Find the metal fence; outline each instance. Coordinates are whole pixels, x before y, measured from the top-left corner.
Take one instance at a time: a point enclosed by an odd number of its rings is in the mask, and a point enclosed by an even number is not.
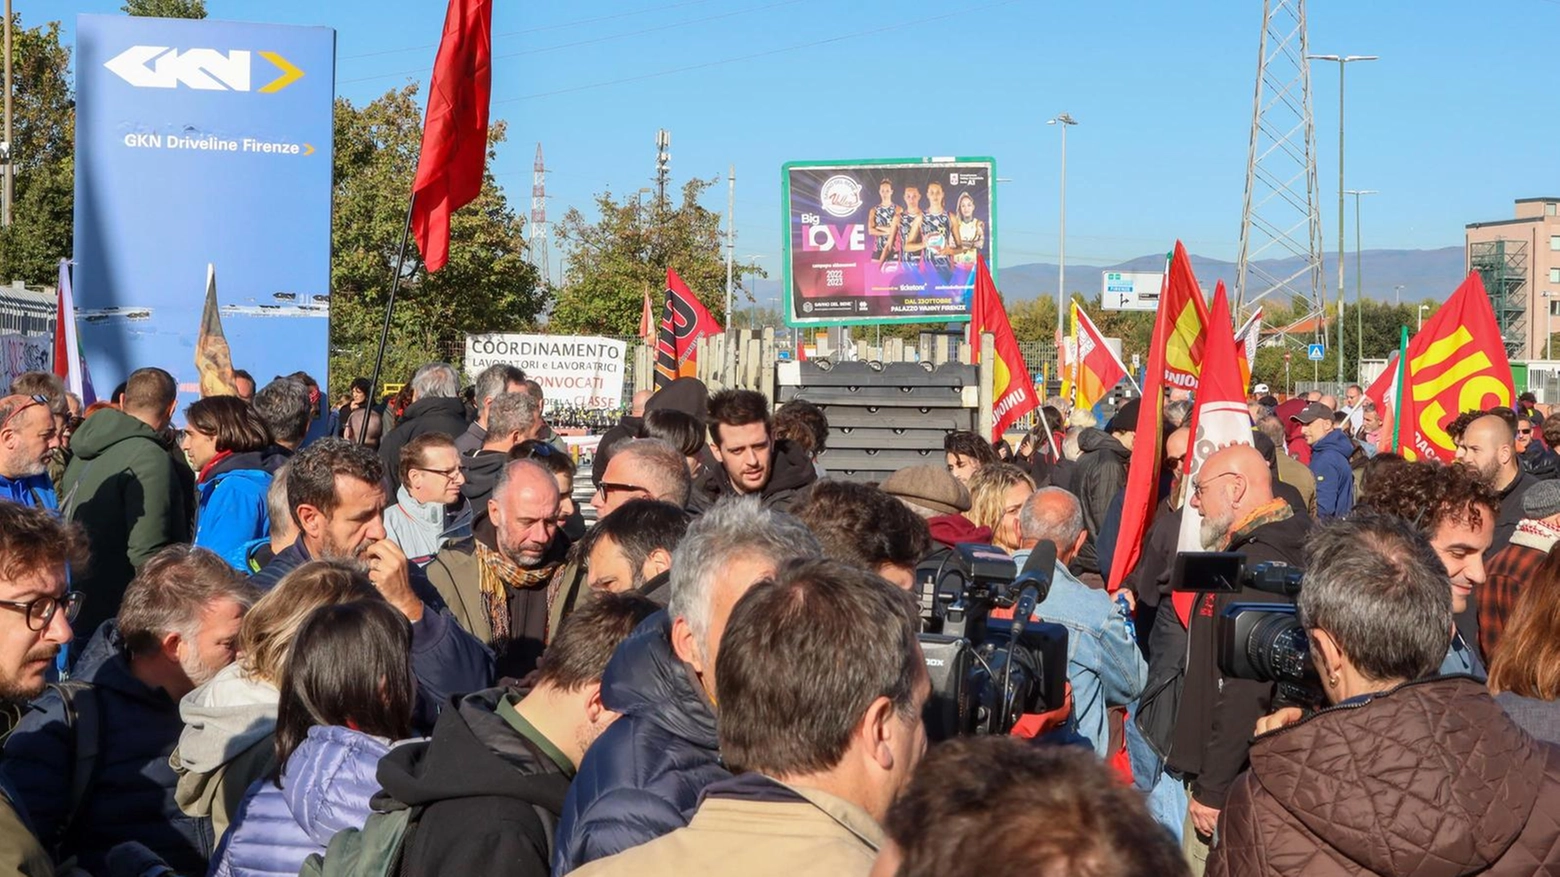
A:
[[[10,286],[0,287],[0,334],[8,334],[30,336],[53,335],[56,318],[56,296],[51,289],[36,290],[27,288],[15,280]]]

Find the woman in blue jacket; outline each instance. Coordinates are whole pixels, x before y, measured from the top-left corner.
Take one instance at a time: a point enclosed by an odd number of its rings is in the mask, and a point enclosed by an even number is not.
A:
[[[275,736],[279,775],[256,782],[249,791],[216,858],[213,874],[219,877],[261,877],[296,874],[309,854],[323,854],[331,838],[343,828],[362,828],[370,812],[370,800],[380,789],[376,776],[378,763],[393,741],[410,738],[415,688],[409,656],[411,628],[406,618],[384,601],[360,601],[317,608],[299,628],[283,675]]]
[[[237,570],[247,573],[246,545],[269,534],[267,496],[272,476],[262,468],[262,453],[271,443],[269,432],[250,405],[233,396],[215,396],[199,400],[186,408],[186,425],[181,444],[197,474],[198,504],[194,544],[214,551]]]

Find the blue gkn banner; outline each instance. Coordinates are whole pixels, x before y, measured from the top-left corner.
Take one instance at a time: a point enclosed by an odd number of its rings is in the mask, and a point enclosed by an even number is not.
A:
[[[97,392],[104,397],[135,368],[154,365],[170,370],[180,383],[180,409],[199,395],[194,356],[203,303],[207,263],[214,264],[222,322],[236,368],[250,371],[261,386],[277,375],[303,369],[327,385],[335,32],[329,28],[99,15],[78,16],[76,65],[75,292],[81,343]]]

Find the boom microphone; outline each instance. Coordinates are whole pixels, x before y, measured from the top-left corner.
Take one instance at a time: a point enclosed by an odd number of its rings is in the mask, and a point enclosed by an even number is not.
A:
[[[1033,549],[1020,575],[1015,578],[1013,587],[1021,589],[1013,613],[1011,635],[1016,638],[1023,630],[1037,605],[1045,600],[1051,588],[1057,556],[1056,544],[1042,539]]]

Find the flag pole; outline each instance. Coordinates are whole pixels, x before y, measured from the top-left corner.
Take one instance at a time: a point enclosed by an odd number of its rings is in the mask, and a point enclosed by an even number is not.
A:
[[[366,437],[369,431],[369,421],[381,373],[383,360],[391,327],[395,297],[404,266],[404,259],[411,228],[416,197],[415,188],[409,199],[407,212],[387,299],[384,322],[370,382],[363,428],[358,436],[359,444],[366,444]]]
[[[1401,453],[1400,438],[1402,415],[1402,402],[1406,377],[1406,356],[1408,345],[1408,330],[1406,326],[1401,326],[1400,347],[1397,368],[1398,374],[1396,399],[1394,399],[1393,420],[1393,449],[1395,453]]]

